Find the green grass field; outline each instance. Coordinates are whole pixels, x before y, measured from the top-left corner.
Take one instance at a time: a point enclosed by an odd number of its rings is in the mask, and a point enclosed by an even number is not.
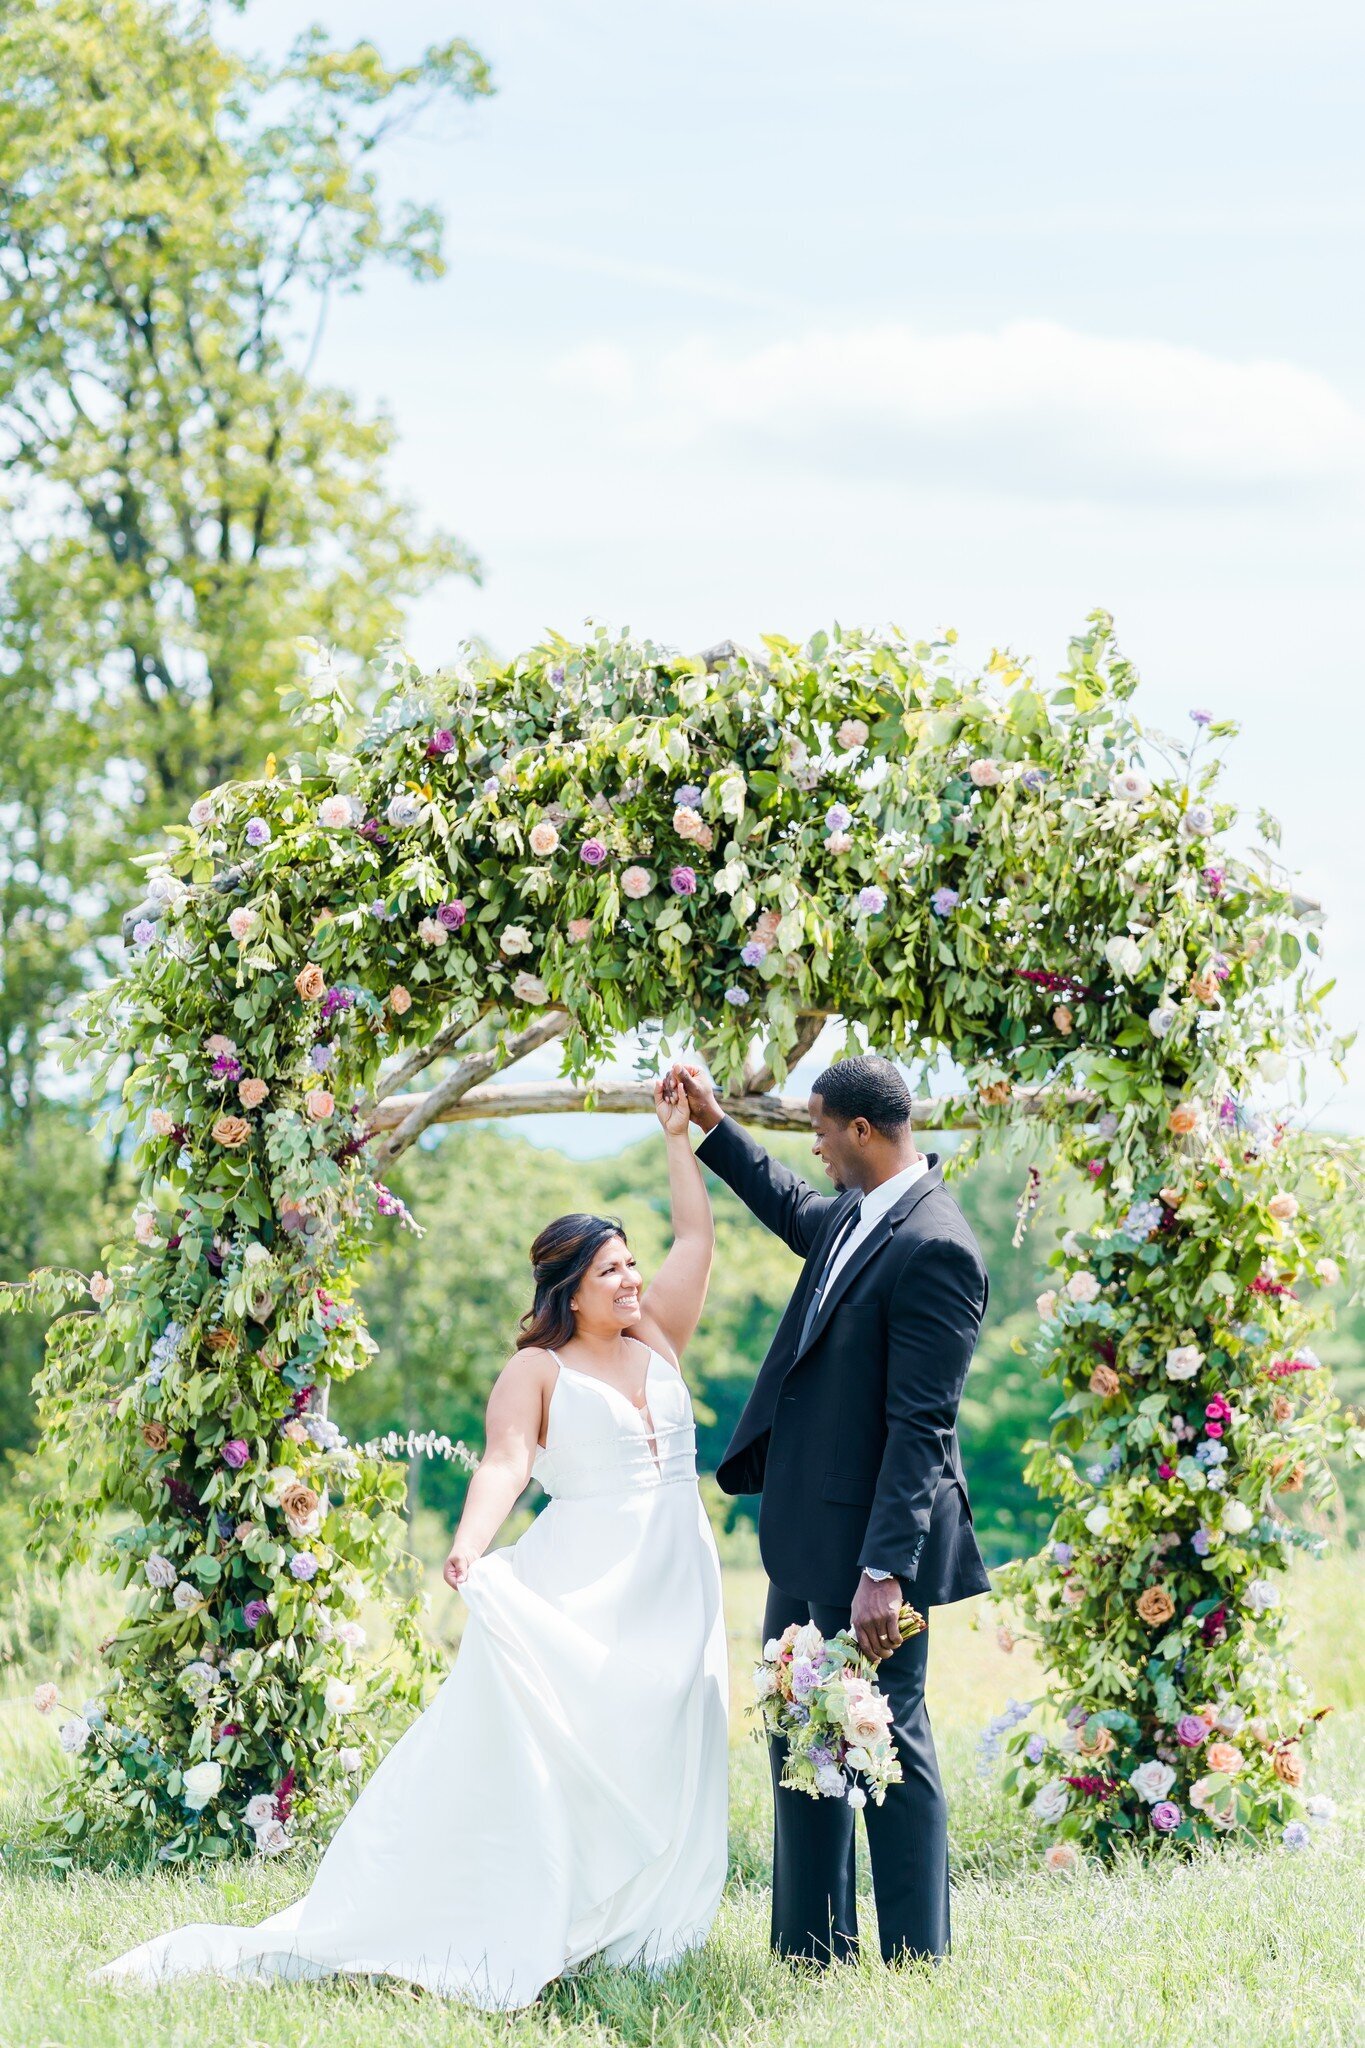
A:
[[[935,1613],[931,1664],[933,1717],[950,1793],[955,1847],[955,1951],[946,1965],[888,1973],[874,1961],[813,1977],[773,1963],[766,1952],[769,1820],[766,1765],[737,1711],[733,1756],[732,1878],[709,1945],[662,1980],[597,1969],[557,1988],[535,2010],[504,2020],[472,2014],[395,1984],[339,1983],[261,1988],[196,1981],[159,1992],[87,1985],[89,1967],[154,1932],[189,1919],[255,1920],[299,1894],[307,1873],[299,1864],[245,1864],[205,1874],[42,1874],[25,1858],[22,1834],[35,1789],[60,1767],[54,1735],[27,1703],[35,1672],[11,1670],[0,1706],[0,1840],[0,2048],[330,2048],[565,2040],[574,2044],[712,2042],[772,2048],[787,2042],[925,2044],[925,2048],[1148,2048],[1284,2048],[1284,2043],[1359,2044],[1365,2034],[1365,1630],[1351,1555],[1299,1571],[1292,1586],[1300,1665],[1334,1711],[1320,1740],[1312,1785],[1337,1797],[1340,1816],[1303,1853],[1227,1851],[1190,1864],[1138,1865],[1057,1879],[1041,1870],[1029,1829],[975,1768],[975,1737],[1008,1696],[1030,1697],[1037,1675],[1022,1648],[1005,1654],[983,1603]],[[746,1697],[762,1586],[756,1572],[727,1573],[738,1708]],[[84,1697],[74,1673],[63,1695]]]

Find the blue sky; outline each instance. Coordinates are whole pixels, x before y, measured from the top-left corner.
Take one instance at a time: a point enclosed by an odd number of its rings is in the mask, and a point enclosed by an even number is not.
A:
[[[1324,905],[1338,1029],[1365,1021],[1365,923],[1359,878],[1365,449],[1361,260],[1365,16],[1344,5],[1105,0],[1105,5],[756,0],[650,6],[613,0],[273,3],[233,31],[272,47],[321,14],[337,36],[373,35],[390,57],[463,33],[491,58],[500,92],[489,104],[434,115],[389,161],[390,188],[444,205],[450,272],[434,287],[381,276],[333,313],[321,368],[393,414],[401,433],[396,475],[427,514],[473,542],[487,566],[484,588],[451,585],[417,609],[411,645],[433,662],[473,631],[504,651],[593,617],[686,647],[843,621],[894,621],[916,634],[953,623],[970,654],[1009,644],[1049,676],[1088,609],[1105,604],[1144,676],[1143,715],[1157,728],[1183,728],[1192,704],[1244,721],[1231,758],[1229,793],[1282,818],[1286,856]],[[1313,1074],[1309,1109],[1329,1125],[1365,1128],[1359,1061],[1350,1088]]]

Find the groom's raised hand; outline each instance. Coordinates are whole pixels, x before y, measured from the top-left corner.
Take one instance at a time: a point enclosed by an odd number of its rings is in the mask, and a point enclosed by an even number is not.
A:
[[[670,1072],[670,1079],[675,1079],[685,1091],[690,1116],[704,1133],[710,1132],[722,1119],[722,1113],[711,1078],[695,1063],[676,1063]]]

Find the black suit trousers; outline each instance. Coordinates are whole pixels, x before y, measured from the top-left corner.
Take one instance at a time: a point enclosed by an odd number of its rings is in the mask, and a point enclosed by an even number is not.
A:
[[[947,1812],[925,1700],[929,1630],[911,1638],[878,1667],[878,1685],[891,1703],[903,1782],[889,1788],[880,1808],[870,1801],[864,1809],[882,1956],[888,1962],[908,1957],[941,1958],[948,1953],[950,1937]],[[855,1883],[854,1809],[842,1800],[815,1797],[779,1784],[785,1745],[775,1740],[769,1744],[775,1807],[771,1943],[778,1954],[825,1962],[857,1954],[858,1928]],[[763,1627],[764,1642],[781,1634],[790,1623],[812,1621],[826,1637],[849,1625],[851,1609],[814,1605],[770,1585]]]

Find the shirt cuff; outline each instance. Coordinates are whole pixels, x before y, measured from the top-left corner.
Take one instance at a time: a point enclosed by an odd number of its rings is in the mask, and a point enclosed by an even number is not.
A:
[[[894,1573],[863,1566],[864,1575],[870,1579],[879,1582],[889,1580],[897,1575]]]

